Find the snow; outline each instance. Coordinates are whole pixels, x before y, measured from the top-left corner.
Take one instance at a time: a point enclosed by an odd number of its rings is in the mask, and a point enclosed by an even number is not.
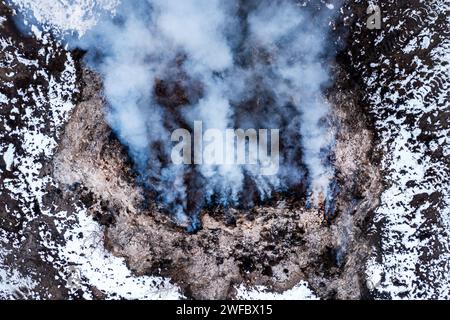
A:
[[[103,230],[84,210],[80,210],[77,216],[79,221],[76,226],[64,234],[67,242],[65,246],[58,247],[60,257],[66,260],[69,265],[74,265],[80,278],[78,281],[82,287],[87,285],[96,287],[106,293],[108,298],[121,299],[149,299],[153,300],[168,299],[178,299],[182,298],[179,289],[164,278],[147,276],[133,276],[128,268],[126,267],[124,259],[113,256],[110,252],[106,251],[103,246]],[[88,294],[84,298],[91,298]]]
[[[11,167],[14,163],[14,154],[15,148],[13,144],[11,142],[3,155],[3,160],[5,161],[6,169],[6,170],[10,171],[11,169]]]
[[[14,270],[7,270],[0,268],[0,299],[12,299],[23,296],[25,294],[21,291],[26,287],[27,291],[32,290],[36,284],[30,277],[21,275],[21,274]],[[0,257],[0,266],[1,264],[1,255]]]
[[[384,172],[387,186],[381,197],[381,203],[375,214],[376,232],[381,236],[381,252],[377,252],[369,261],[366,268],[367,282],[370,289],[394,299],[441,299],[450,298],[450,248],[449,244],[450,232],[450,173],[445,158],[432,157],[433,151],[442,148],[444,156],[448,146],[448,138],[450,131],[445,124],[431,120],[431,116],[443,115],[445,111],[450,109],[450,101],[448,97],[450,78],[450,42],[448,38],[440,41],[438,46],[432,49],[428,55],[433,62],[422,61],[416,54],[411,60],[415,66],[414,70],[402,70],[396,65],[395,79],[384,80],[383,74],[393,67],[386,57],[380,56],[380,64],[385,69],[372,71],[367,75],[366,83],[369,87],[376,86],[376,92],[370,98],[377,129],[380,134],[380,148],[384,155],[381,168]],[[424,27],[418,36],[405,44],[402,52],[413,55],[416,51],[429,48],[434,32]],[[420,135],[424,132],[417,126],[427,118],[434,138],[428,145],[420,142]],[[447,16],[450,10],[448,1],[436,1],[432,10]],[[433,26],[437,16],[427,16],[427,25]],[[387,86],[389,92],[381,99],[380,89]],[[406,114],[415,119],[413,123],[406,121]],[[400,95],[397,88],[408,90],[406,94]],[[382,116],[385,110],[390,110],[390,116]],[[440,31],[440,35],[448,34]]]
[[[6,170],[10,171],[12,166],[14,162],[14,156],[15,148],[13,144],[9,144],[8,148],[7,149],[3,155],[3,158],[6,166]]]
[[[253,288],[248,289],[243,285],[236,287],[237,294],[235,299],[242,300],[320,300],[311,290],[308,286],[307,282],[302,281],[291,289],[280,293],[269,292],[267,288],[263,286],[257,286]]]
[[[426,36],[422,39],[421,46],[422,49],[426,49],[430,46],[431,42],[431,38],[428,36]]]
[[[53,155],[56,145],[56,134],[61,129],[60,124],[67,120],[73,107],[72,96],[77,90],[75,85],[76,77],[73,60],[68,59],[62,80],[54,81],[51,89],[60,93],[54,97],[49,97],[49,93],[45,91],[42,85],[30,82],[28,86],[22,89],[13,84],[14,79],[0,82],[0,91],[8,89],[8,99],[4,94],[0,94],[0,103],[4,104],[0,118],[0,126],[6,130],[0,130],[0,142],[6,141],[10,143],[0,144],[1,155],[7,169],[14,172],[7,178],[3,177],[4,172],[0,172],[0,195],[6,195],[6,203],[2,197],[1,210],[5,210],[6,224],[9,220],[16,227],[20,226],[20,231],[9,231],[0,228],[0,298],[12,298],[17,295],[35,299],[46,298],[51,298],[51,292],[45,293],[39,284],[40,275],[36,275],[35,271],[21,268],[15,264],[19,264],[15,255],[25,249],[29,237],[27,225],[34,223],[45,192],[46,186],[51,182],[49,178],[41,174],[42,162],[49,159]],[[35,80],[38,75],[43,82],[50,80],[51,76],[50,71],[40,64],[37,59],[28,59],[22,48],[12,39],[0,32],[1,59],[0,64],[1,72],[8,76],[15,76],[17,70],[24,70],[24,77],[29,72],[33,74]],[[48,61],[55,57],[55,46],[46,46],[40,57]],[[59,119],[59,123],[52,123],[47,120],[48,116]],[[15,121],[10,122],[9,119],[20,119],[20,125]],[[50,261],[53,256],[47,255],[44,260]],[[41,246],[37,236],[35,246]],[[44,236],[44,232],[40,232],[39,236]]]
[[[53,0],[8,0],[13,4],[19,8],[23,12],[31,12],[38,23],[51,25],[57,30],[62,33],[69,31],[77,32],[80,37],[96,24],[102,13],[112,12],[121,0],[61,0],[57,1]]]
[[[376,262],[374,258],[372,257],[367,264],[366,268],[367,284],[368,289],[371,290],[378,289],[380,284],[382,280],[383,270],[383,266]]]
[[[5,95],[0,92],[0,103],[8,104],[6,103],[8,103],[8,99]]]

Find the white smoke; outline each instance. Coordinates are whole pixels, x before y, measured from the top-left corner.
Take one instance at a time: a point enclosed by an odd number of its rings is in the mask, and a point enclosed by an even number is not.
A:
[[[334,139],[327,125],[322,123],[329,113],[329,106],[323,96],[323,88],[329,81],[327,65],[321,58],[331,46],[327,43],[328,39],[324,36],[327,32],[323,17],[319,17],[315,22],[312,17],[304,13],[295,2],[285,1],[274,1],[262,6],[250,14],[249,21],[252,37],[271,51],[275,60],[277,77],[277,82],[273,83],[277,88],[276,92],[279,106],[284,105],[288,100],[292,100],[299,112],[300,129],[304,154],[302,159],[307,167],[311,184],[310,188],[316,204],[320,195],[326,193],[333,175],[333,170],[329,163],[325,162],[324,151],[330,147]]]
[[[66,38],[72,47],[81,47],[87,51],[86,62],[103,75],[105,96],[108,103],[107,120],[120,139],[128,148],[144,183],[160,195],[160,200],[183,222],[198,223],[197,212],[208,202],[214,201],[223,205],[253,204],[255,192],[260,200],[268,199],[274,191],[283,191],[306,184],[317,200],[320,194],[326,195],[333,173],[332,166],[327,160],[333,140],[326,122],[329,107],[323,96],[323,91],[330,81],[328,66],[335,50],[329,39],[329,21],[335,12],[321,1],[300,1],[178,0],[126,0],[116,7],[114,17],[105,17],[79,39]],[[192,130],[193,121],[202,121],[205,127],[223,130],[227,128],[266,128],[281,129],[281,168],[276,176],[261,176],[258,166],[214,165],[203,165],[196,167],[181,167],[168,162],[172,145],[170,132],[181,127]],[[171,99],[180,99],[184,101],[174,103]]]

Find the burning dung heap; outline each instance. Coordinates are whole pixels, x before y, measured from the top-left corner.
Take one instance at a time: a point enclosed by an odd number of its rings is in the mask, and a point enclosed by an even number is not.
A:
[[[151,193],[136,181],[136,173],[126,151],[105,121],[103,110],[105,103],[101,90],[101,81],[93,72],[83,69],[82,74],[83,84],[81,99],[66,128],[57,155],[49,168],[67,199],[62,201],[81,202],[98,222],[105,226],[105,246],[116,255],[125,258],[130,269],[137,274],[155,274],[168,276],[183,289],[185,295],[195,298],[228,298],[233,296],[235,285],[264,285],[276,291],[281,291],[292,287],[301,280],[306,280],[321,297],[355,298],[363,295],[364,281],[364,260],[368,252],[365,230],[367,216],[376,204],[379,190],[378,172],[371,163],[372,135],[366,119],[358,111],[351,90],[341,88],[337,84],[328,97],[335,107],[333,114],[336,124],[336,173],[340,191],[335,200],[335,215],[327,221],[321,208],[306,209],[306,197],[298,194],[279,194],[269,202],[244,209],[213,206],[202,209],[199,215],[203,228],[194,234],[187,234],[151,197]],[[345,81],[345,74],[337,69],[340,81]]]
[[[89,51],[92,39],[88,36],[80,45],[86,48],[88,65],[101,73],[103,80],[84,67],[81,71],[83,82],[81,100],[66,127],[59,151],[50,169],[66,195],[81,201],[95,219],[105,226],[105,245],[114,254],[125,258],[130,269],[137,274],[156,274],[171,277],[183,290],[185,295],[195,298],[226,298],[234,296],[235,285],[263,285],[277,291],[286,290],[304,279],[323,297],[356,298],[364,294],[364,261],[368,250],[365,232],[365,219],[377,202],[379,187],[377,170],[371,164],[372,137],[368,122],[360,112],[354,92],[345,85],[347,75],[337,67],[327,66],[334,51],[321,27],[316,29],[310,26],[329,26],[330,16],[324,6],[302,9],[285,0],[277,7],[265,2],[222,8],[215,1],[208,3],[206,10],[215,13],[214,30],[204,27],[189,6],[173,6],[155,1],[162,13],[153,18],[151,10],[138,14],[134,8],[95,29],[91,37],[101,41],[95,52]],[[261,177],[245,166],[174,166],[170,161],[170,133],[179,128],[191,129],[194,120],[201,120],[210,128],[276,128],[281,130],[281,167],[277,176]],[[189,26],[213,44],[209,47],[202,42],[191,42],[180,36],[185,30],[167,27],[176,21],[183,10],[192,15]],[[324,88],[329,86],[329,68],[334,72],[337,83],[324,98]],[[229,29],[222,30],[220,23],[225,16],[236,18]],[[239,41],[229,42],[230,32],[243,35]],[[187,222],[196,233],[188,235],[182,227]],[[150,36],[148,45],[135,35]],[[175,44],[174,54],[164,54]],[[216,57],[218,46],[225,55]],[[287,25],[280,24],[287,17]]]
[[[218,205],[228,208],[248,208],[269,201],[279,193],[292,193],[302,197],[309,192],[310,204],[316,206],[325,201],[327,209],[332,210],[333,180],[332,150],[334,139],[329,118],[329,106],[322,91],[330,85],[329,67],[336,50],[330,31],[336,10],[324,4],[302,4],[297,1],[207,1],[181,2],[154,0],[149,2],[127,1],[118,6],[114,17],[106,18],[77,41],[67,40],[69,45],[83,48],[87,53],[85,59],[89,67],[97,71],[103,78],[107,122],[126,149],[142,184],[167,213],[171,214],[178,223],[193,231],[200,229],[199,214],[203,208]],[[204,130],[249,129],[279,131],[280,160],[275,163],[276,169],[270,175],[260,174],[265,165],[260,153],[250,152],[249,158],[257,160],[255,165],[226,165],[219,160],[212,164],[181,166],[172,162],[174,142],[170,140],[175,130],[183,129],[193,132],[193,123],[202,122]],[[249,150],[258,143],[250,141]],[[203,156],[194,152],[194,158]]]

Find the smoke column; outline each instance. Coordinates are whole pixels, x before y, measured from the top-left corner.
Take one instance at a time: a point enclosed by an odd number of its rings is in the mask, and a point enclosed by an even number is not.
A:
[[[199,227],[198,213],[205,206],[210,204],[251,206],[270,197],[275,192],[304,187],[315,205],[327,194],[333,174],[333,168],[328,159],[334,139],[327,123],[329,108],[323,93],[330,82],[328,66],[332,60],[334,49],[329,37],[330,28],[329,21],[335,13],[335,6],[319,1],[310,1],[166,0],[126,0],[116,7],[114,16],[104,16],[97,25],[78,38],[66,36],[65,40],[72,48],[79,47],[87,50],[86,63],[102,75],[104,82],[104,92],[108,105],[106,111],[107,120],[123,144],[127,146],[143,184],[157,194],[157,198],[178,221],[193,230]],[[185,128],[191,131],[194,121],[202,121],[204,129],[249,128],[280,129],[280,168],[276,176],[262,176],[256,165],[215,165],[181,166],[170,163],[170,155],[173,144],[170,139],[172,130]]]

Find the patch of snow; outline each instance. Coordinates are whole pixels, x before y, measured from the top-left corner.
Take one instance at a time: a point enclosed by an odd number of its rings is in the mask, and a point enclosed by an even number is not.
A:
[[[14,156],[15,148],[13,144],[9,144],[9,145],[6,151],[4,152],[3,157],[6,166],[6,170],[10,171],[12,166],[14,162]]]
[[[427,49],[430,45],[431,41],[431,38],[429,36],[425,36],[422,40],[421,44],[421,48],[423,49]]]
[[[57,1],[53,0],[8,0],[15,6],[24,13],[31,12],[38,23],[52,26],[62,33],[69,31],[77,32],[80,37],[87,31],[95,25],[103,12],[113,12],[121,0],[61,0]]]
[[[367,264],[366,269],[367,282],[367,286],[369,290],[374,290],[378,288],[382,280],[383,272],[383,266],[376,262],[374,258],[372,257]]]
[[[8,104],[6,103],[8,103],[8,99],[5,95],[0,92],[0,103]]]
[[[16,297],[21,298],[21,295],[25,295],[21,291],[25,289],[28,291],[32,290],[36,285],[36,284],[30,277],[21,275],[17,271],[13,270],[6,270],[1,268],[1,262],[0,264],[0,299],[13,299]]]
[[[248,289],[243,285],[236,287],[237,294],[235,299],[242,300],[320,300],[311,290],[308,286],[307,282],[302,281],[294,287],[282,293],[277,293],[269,292],[267,288],[263,286],[257,286],[253,288]]]
[[[66,259],[69,264],[75,267],[80,277],[79,281],[81,285],[85,283],[96,287],[107,294],[108,298],[127,299],[149,299],[153,300],[168,299],[178,299],[182,297],[178,288],[170,283],[168,279],[158,277],[146,276],[133,276],[128,268],[126,267],[124,259],[113,256],[111,253],[105,250],[103,242],[103,228],[82,210],[77,214],[78,222],[74,228],[67,231],[65,235],[67,245],[59,247],[60,257]],[[88,295],[84,298],[91,298]]]

